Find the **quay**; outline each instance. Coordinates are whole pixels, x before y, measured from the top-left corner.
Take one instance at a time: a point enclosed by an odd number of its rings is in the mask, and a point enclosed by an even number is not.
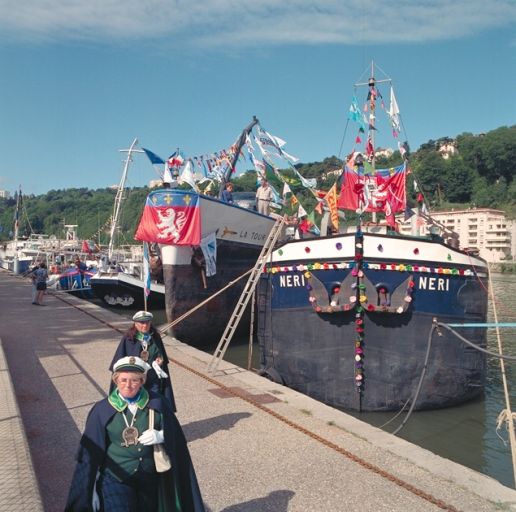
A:
[[[207,510],[211,512],[310,512],[457,511],[472,512],[516,510],[516,491],[502,485],[495,480],[395,437],[346,414],[224,361],[213,377],[205,370],[212,356],[165,336],[178,411],[177,415],[186,435]],[[44,307],[31,305],[31,283],[2,271],[0,275],[0,390],[3,397],[0,408],[0,512],[19,510],[56,512],[63,510],[75,462],[74,458],[87,414],[94,402],[106,396],[110,378],[108,367],[117,344],[131,322],[114,313],[66,294],[46,294]]]

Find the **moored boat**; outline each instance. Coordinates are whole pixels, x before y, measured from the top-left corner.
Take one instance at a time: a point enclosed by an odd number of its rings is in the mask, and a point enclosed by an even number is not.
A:
[[[354,148],[342,168],[342,187],[338,205],[343,209],[355,210],[358,216],[355,226],[338,226],[337,201],[326,201],[324,205],[333,228],[331,235],[287,241],[274,251],[260,282],[258,293],[258,338],[261,355],[261,372],[273,379],[332,406],[359,411],[399,410],[413,400],[420,377],[424,375],[414,409],[429,409],[456,405],[481,395],[486,377],[486,355],[461,342],[448,331],[432,336],[434,320],[443,323],[481,323],[487,320],[487,265],[485,261],[458,248],[455,237],[446,238],[433,233],[422,237],[415,230],[412,236],[397,233],[396,212],[406,212],[405,179],[409,166],[406,156],[399,167],[380,170],[375,167],[374,133],[377,129],[377,102],[381,96],[373,73],[365,84],[367,96],[362,109],[354,97],[349,118],[357,122],[359,129]],[[398,106],[391,88],[391,104],[387,112],[393,132],[399,131],[400,122]],[[486,329],[479,327],[467,330],[468,339],[483,349],[486,344]],[[367,212],[385,214],[386,222],[366,221]],[[421,221],[432,222],[427,210],[419,207],[415,213]],[[400,145],[400,157],[404,156],[404,147]],[[358,150],[364,138],[364,150]]]
[[[161,245],[167,317],[171,322],[213,295],[253,267],[264,243],[275,222],[273,218],[260,214],[253,210],[226,203],[214,198],[191,192],[174,189],[168,189],[151,193],[150,200],[156,199],[155,204],[170,204],[169,209],[176,205],[197,203],[200,211],[199,243],[189,245]],[[212,343],[220,338],[245,284],[244,278],[208,302],[205,306],[183,320],[174,327],[172,334],[179,339],[193,345],[200,346]],[[200,241],[211,236],[216,250],[216,273],[206,277],[206,261],[199,248]],[[248,329],[248,317],[240,325],[241,333]]]
[[[167,319],[171,322],[183,317],[169,332],[183,342],[198,346],[206,345],[217,341],[223,333],[231,314],[245,285],[245,279],[238,279],[254,266],[262,248],[275,222],[274,218],[257,212],[248,197],[229,202],[223,201],[221,192],[235,170],[235,166],[244,145],[251,151],[252,144],[249,138],[254,127],[260,124],[255,117],[252,122],[243,130],[237,142],[227,149],[220,152],[216,160],[195,157],[184,160],[177,151],[166,162],[150,151],[145,150],[153,164],[165,165],[164,178],[165,188],[149,193],[135,238],[146,242],[159,243],[162,263]],[[193,161],[210,168],[211,182],[219,181],[219,197],[210,196],[200,192],[193,178]],[[175,183],[188,183],[193,190],[185,190],[170,186],[174,175],[178,178]],[[248,317],[244,317],[240,325],[240,332],[248,332]],[[183,315],[206,300],[210,299],[204,306],[188,316]]]

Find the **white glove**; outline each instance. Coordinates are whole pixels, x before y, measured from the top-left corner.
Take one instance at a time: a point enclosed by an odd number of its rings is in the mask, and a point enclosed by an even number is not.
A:
[[[152,363],[152,367],[155,371],[159,379],[160,378],[161,379],[168,378],[168,377],[167,373],[163,371],[159,364],[155,361]]]
[[[96,512],[100,510],[100,499],[96,491],[96,489],[93,489],[92,502],[92,510]]]
[[[159,431],[152,429],[148,429],[141,434],[138,438],[138,441],[142,444],[148,446],[156,444],[160,444],[164,442],[164,437],[163,430]]]

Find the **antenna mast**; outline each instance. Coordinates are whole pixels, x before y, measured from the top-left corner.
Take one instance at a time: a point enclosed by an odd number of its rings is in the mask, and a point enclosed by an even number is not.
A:
[[[142,153],[143,151],[134,148],[139,141],[135,137],[129,149],[118,150],[121,152],[126,152],[127,156],[124,164],[124,168],[115,199],[114,208],[112,218],[109,243],[108,248],[108,257],[111,261],[113,253],[116,233],[118,228],[118,223],[121,210],[121,204],[129,167],[129,164],[132,160],[132,154],[136,152]]]

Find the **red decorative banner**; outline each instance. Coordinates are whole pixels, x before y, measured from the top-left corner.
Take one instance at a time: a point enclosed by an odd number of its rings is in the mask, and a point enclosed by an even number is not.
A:
[[[199,245],[201,238],[201,219],[199,201],[199,196],[195,193],[178,190],[161,190],[149,193],[135,236],[136,240],[172,245]]]

